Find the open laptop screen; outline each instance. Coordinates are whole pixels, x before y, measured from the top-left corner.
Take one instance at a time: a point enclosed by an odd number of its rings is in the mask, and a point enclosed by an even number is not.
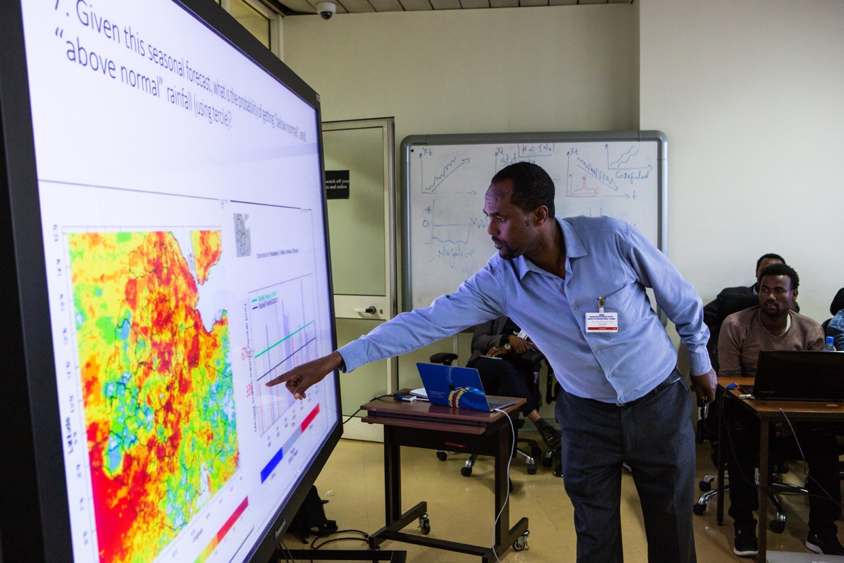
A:
[[[494,409],[511,405],[516,401],[508,400],[491,400],[485,393],[478,371],[472,368],[456,367],[438,364],[416,363],[429,400],[432,404],[488,412]]]
[[[756,399],[844,402],[844,354],[819,351],[761,351],[754,386],[754,395]]]

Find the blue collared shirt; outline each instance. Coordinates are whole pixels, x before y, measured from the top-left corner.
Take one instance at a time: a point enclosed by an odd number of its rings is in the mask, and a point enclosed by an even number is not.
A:
[[[841,310],[829,321],[826,332],[826,336],[832,336],[834,339],[834,345],[838,351],[844,351],[844,310]]]
[[[365,363],[406,353],[481,323],[506,314],[525,331],[550,362],[561,385],[568,393],[609,403],[625,403],[641,397],[662,382],[676,366],[677,353],[647,297],[645,288],[652,288],[658,304],[673,322],[690,353],[691,375],[701,375],[712,369],[706,348],[709,332],[704,324],[702,304],[692,285],[681,276],[669,260],[630,224],[611,218],[576,217],[557,220],[562,230],[566,252],[566,280],[541,269],[523,256],[508,261],[495,254],[486,266],[461,285],[455,293],[437,298],[430,307],[403,313],[340,349],[348,372]],[[585,313],[598,312],[598,297],[605,297],[605,312],[618,312],[618,333],[586,333]]]

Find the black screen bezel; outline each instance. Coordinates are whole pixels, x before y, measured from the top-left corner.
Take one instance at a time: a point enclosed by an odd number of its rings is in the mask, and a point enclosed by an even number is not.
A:
[[[47,288],[46,271],[21,7],[19,2],[1,2],[0,9],[0,121],[0,258],[5,267],[0,275],[0,317],[4,331],[0,340],[0,353],[4,359],[0,405],[0,448],[5,457],[0,467],[0,561],[72,561],[73,557],[60,417]],[[317,123],[324,231],[332,347],[336,349],[336,339],[326,201],[320,100],[318,94],[212,0],[171,0],[283,84],[314,109]],[[250,561],[268,561],[275,551],[279,540],[343,433],[339,417],[319,452],[315,455],[295,490],[249,549]],[[335,372],[335,412],[340,413],[339,374]]]

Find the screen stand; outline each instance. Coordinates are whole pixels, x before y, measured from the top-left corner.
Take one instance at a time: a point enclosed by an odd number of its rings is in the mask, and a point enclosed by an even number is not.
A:
[[[273,559],[274,562],[290,561],[291,556],[293,561],[387,561],[391,563],[405,563],[406,559],[406,551],[357,550],[309,550],[305,549],[301,550],[287,550],[277,549]]]

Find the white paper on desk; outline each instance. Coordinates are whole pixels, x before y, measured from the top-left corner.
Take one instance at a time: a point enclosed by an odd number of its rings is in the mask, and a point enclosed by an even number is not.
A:
[[[419,398],[424,400],[428,400],[427,393],[424,387],[422,388],[415,389],[411,391],[410,390],[410,395],[415,396]]]

